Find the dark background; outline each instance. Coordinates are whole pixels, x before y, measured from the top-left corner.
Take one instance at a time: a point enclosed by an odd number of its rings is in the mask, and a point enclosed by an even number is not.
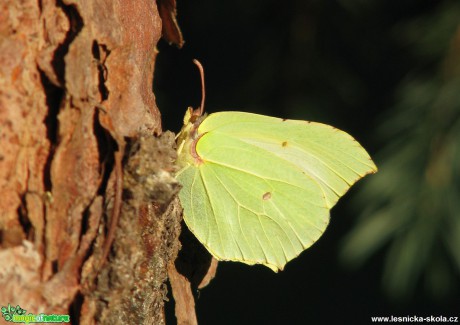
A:
[[[352,134],[372,155],[380,169],[379,174],[367,177],[356,185],[332,211],[330,225],[320,240],[277,274],[262,266],[247,266],[239,263],[220,262],[216,277],[209,286],[199,292],[196,304],[200,324],[371,324],[370,316],[460,316],[459,280],[460,259],[454,244],[436,245],[443,242],[450,224],[459,225],[459,210],[434,210],[432,214],[446,216],[426,251],[417,251],[418,243],[426,242],[426,234],[409,231],[418,224],[420,214],[413,208],[408,213],[414,221],[396,229],[382,243],[366,253],[373,240],[362,240],[362,261],[343,251],[348,234],[398,195],[397,187],[420,188],[420,183],[385,176],[386,171],[397,163],[388,157],[396,157],[403,146],[391,146],[395,139],[408,139],[408,147],[424,148],[445,126],[431,129],[420,126],[420,133],[410,133],[429,118],[434,99],[442,99],[442,88],[452,80],[457,80],[459,58],[452,64],[451,54],[456,32],[460,25],[459,1],[403,0],[397,1],[376,0],[306,1],[307,0],[273,1],[261,0],[209,1],[178,1],[178,20],[186,42],[180,50],[163,42],[160,43],[155,76],[155,92],[158,105],[163,116],[163,128],[178,132],[187,106],[199,107],[201,88],[197,69],[191,61],[198,58],[206,71],[206,111],[241,110],[285,118],[311,120],[331,124]],[[415,233],[410,258],[393,258],[400,247],[406,247],[401,233]],[[449,102],[449,121],[458,121],[460,108],[455,96]],[[423,180],[428,164],[422,158],[414,170],[421,170],[414,179]],[[445,191],[460,201],[457,181],[446,181],[451,187]],[[366,191],[371,178],[385,180]],[[174,322],[171,303],[167,310],[169,321]],[[417,88],[420,84],[436,85],[424,91]],[[456,172],[449,177],[458,177],[458,167],[442,169]],[[408,183],[398,186],[389,194],[387,189],[399,182]],[[433,266],[442,265],[442,272],[434,273]],[[423,263],[411,263],[421,254]],[[430,134],[431,139],[417,137],[418,134]],[[442,256],[440,260],[430,258],[433,256]],[[458,238],[459,232],[449,238]],[[391,245],[399,240],[400,246]]]

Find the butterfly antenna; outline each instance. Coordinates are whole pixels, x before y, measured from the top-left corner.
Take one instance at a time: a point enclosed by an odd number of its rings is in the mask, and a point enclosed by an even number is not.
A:
[[[199,116],[202,116],[204,110],[205,94],[205,89],[204,74],[204,70],[201,64],[198,60],[194,59],[193,58],[193,62],[198,68],[200,73],[202,89],[202,98],[200,107],[199,112]]]

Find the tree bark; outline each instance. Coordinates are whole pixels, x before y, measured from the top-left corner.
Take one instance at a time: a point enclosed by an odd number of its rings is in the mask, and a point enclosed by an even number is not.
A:
[[[155,0],[128,1],[118,0],[6,0],[0,6],[0,190],[0,306],[18,305],[31,314],[70,314],[72,324],[112,323],[163,324],[168,266],[175,260],[179,248],[180,210],[175,198],[179,187],[174,178],[174,137],[169,133],[162,134],[160,116],[152,89],[157,44],[162,32],[162,25]],[[176,32],[176,42],[182,43],[181,35]],[[176,8],[169,8],[170,15]]]

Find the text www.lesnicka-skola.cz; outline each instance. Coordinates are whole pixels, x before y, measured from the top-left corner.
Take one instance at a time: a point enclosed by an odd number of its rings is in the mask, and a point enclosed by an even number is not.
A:
[[[379,323],[407,323],[405,322],[414,323],[459,323],[459,316],[452,316],[448,317],[444,316],[428,316],[424,317],[418,316],[391,316],[385,316],[387,317],[379,316],[371,317],[372,322]]]

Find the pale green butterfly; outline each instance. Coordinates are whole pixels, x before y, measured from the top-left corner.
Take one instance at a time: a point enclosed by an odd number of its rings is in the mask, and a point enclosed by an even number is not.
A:
[[[366,174],[376,172],[377,168],[364,148],[348,134],[328,125],[314,122],[282,119],[249,113],[232,111],[203,115],[204,97],[204,83],[203,70],[199,62],[193,60],[200,69],[203,93],[201,107],[196,110],[189,108],[184,116],[184,125],[177,137],[178,149],[177,163],[181,169],[177,172],[176,177],[182,186],[179,196],[184,212],[184,220],[190,230],[217,260],[236,261],[248,264],[262,264],[275,271],[282,270],[287,262],[293,259],[319,239],[329,223],[329,211],[353,184]]]

